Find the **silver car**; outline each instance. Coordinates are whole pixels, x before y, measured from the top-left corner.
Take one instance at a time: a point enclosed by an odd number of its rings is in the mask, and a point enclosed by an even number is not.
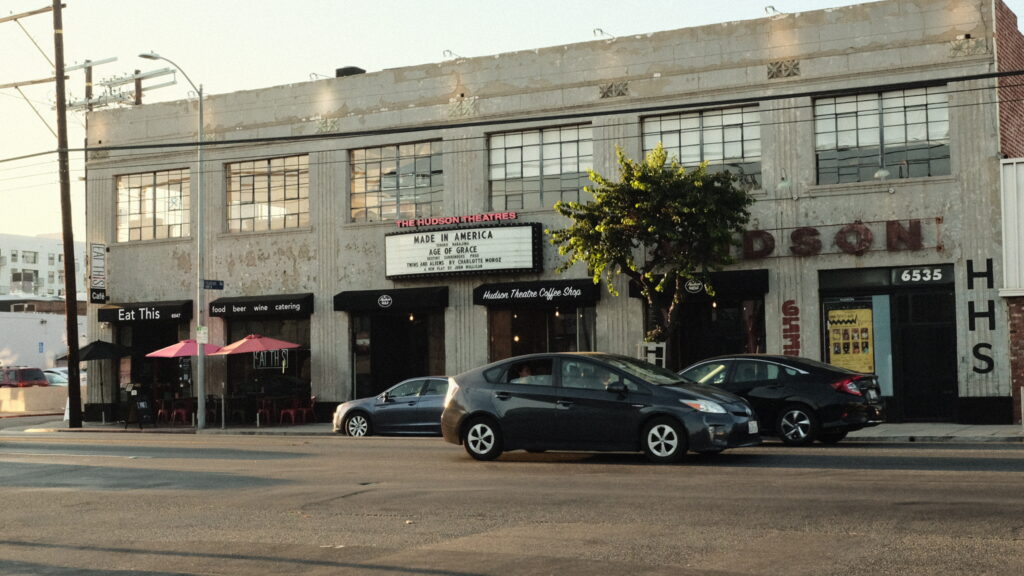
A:
[[[447,377],[419,377],[403,381],[377,396],[352,400],[338,405],[333,417],[333,431],[351,436],[366,436],[374,434],[399,434],[440,435],[440,420],[448,384]]]

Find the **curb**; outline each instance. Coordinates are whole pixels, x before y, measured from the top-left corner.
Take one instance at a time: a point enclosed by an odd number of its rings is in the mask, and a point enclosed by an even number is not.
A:
[[[876,443],[1024,443],[1024,437],[1020,436],[963,436],[943,435],[941,436],[875,436],[848,437],[845,441]]]

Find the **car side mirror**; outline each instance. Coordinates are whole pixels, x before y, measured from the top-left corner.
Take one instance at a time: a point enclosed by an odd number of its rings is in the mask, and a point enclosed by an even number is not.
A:
[[[382,401],[386,403],[390,402],[394,402],[394,399],[389,393],[385,392],[380,395]]]
[[[621,381],[607,383],[605,387],[606,391],[613,393],[621,394],[625,394],[628,390],[628,389],[625,383]]]

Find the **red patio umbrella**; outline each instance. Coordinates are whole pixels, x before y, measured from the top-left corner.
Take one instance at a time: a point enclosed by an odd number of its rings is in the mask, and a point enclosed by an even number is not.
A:
[[[147,354],[146,357],[163,358],[172,358],[198,356],[199,350],[197,343],[194,339],[187,339]],[[221,347],[211,344],[204,344],[204,351],[206,355],[211,355],[221,350]]]
[[[286,341],[271,338],[256,334],[250,334],[242,339],[227,345],[223,347],[212,355],[223,355],[247,353],[295,348],[300,347],[300,344],[291,343]]]

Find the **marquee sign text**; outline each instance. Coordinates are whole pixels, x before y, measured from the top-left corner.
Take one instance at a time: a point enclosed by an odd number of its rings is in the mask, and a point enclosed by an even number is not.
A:
[[[539,224],[512,224],[487,227],[444,229],[389,234],[385,239],[385,271],[388,278],[519,271],[539,271],[541,263],[540,252],[541,230]]]

